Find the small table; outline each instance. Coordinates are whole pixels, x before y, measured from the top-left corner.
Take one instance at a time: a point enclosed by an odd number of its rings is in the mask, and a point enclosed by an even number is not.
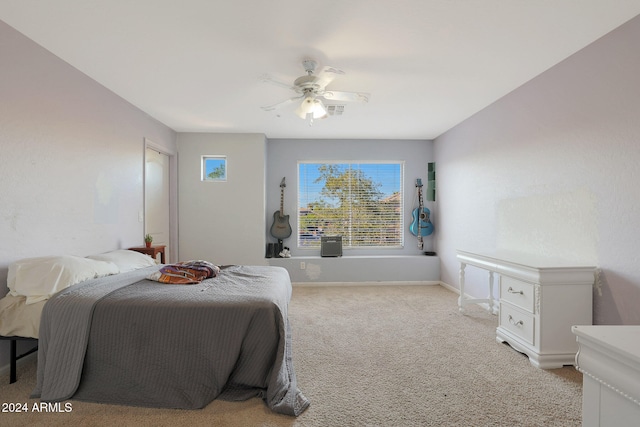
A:
[[[157,254],[160,254],[160,262],[165,265],[165,245],[159,245],[157,246],[145,247],[147,246],[134,247],[128,248],[130,250],[142,253],[150,256],[156,260]]]

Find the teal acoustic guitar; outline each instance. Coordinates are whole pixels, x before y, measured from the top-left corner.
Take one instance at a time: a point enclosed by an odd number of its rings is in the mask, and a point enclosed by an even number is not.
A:
[[[281,195],[280,210],[275,212],[273,216],[273,223],[270,230],[271,235],[276,239],[281,240],[287,238],[291,235],[292,231],[289,221],[289,215],[284,215],[284,189],[286,186],[285,181],[285,177],[283,177],[280,186],[281,191]]]
[[[413,210],[412,215],[413,219],[409,229],[412,234],[418,237],[419,247],[422,248],[423,244],[422,237],[432,234],[434,230],[434,227],[430,220],[430,211],[423,206],[422,189],[422,182],[419,177],[416,181],[416,186],[418,189],[418,197],[419,207]]]

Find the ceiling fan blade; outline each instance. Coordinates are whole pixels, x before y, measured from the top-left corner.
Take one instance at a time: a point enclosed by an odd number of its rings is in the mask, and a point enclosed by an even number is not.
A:
[[[300,100],[305,96],[300,96],[298,97],[294,97],[273,105],[266,106],[260,107],[265,111],[272,111],[281,108],[298,100]]]
[[[329,91],[324,91],[321,96],[329,100],[336,101],[357,102],[361,102],[365,103],[369,101],[370,93],[356,92]]]
[[[259,76],[258,80],[264,83],[268,83],[288,89],[295,89],[292,85],[276,80],[269,75],[268,74],[264,74],[260,76]]]
[[[325,88],[337,75],[345,75],[345,72],[341,70],[334,67],[329,66],[325,66],[316,76],[316,82],[321,88]]]

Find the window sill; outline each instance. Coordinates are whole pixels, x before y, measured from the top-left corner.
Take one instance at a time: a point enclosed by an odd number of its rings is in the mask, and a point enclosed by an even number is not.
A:
[[[299,256],[287,258],[270,258],[266,260],[269,265],[284,267],[289,273],[292,282],[407,282],[438,281],[440,277],[440,260],[438,256],[416,255],[383,255],[328,257],[317,256]]]

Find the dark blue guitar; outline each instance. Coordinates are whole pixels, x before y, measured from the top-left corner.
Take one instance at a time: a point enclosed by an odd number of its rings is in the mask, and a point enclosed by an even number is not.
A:
[[[413,220],[409,228],[410,232],[414,235],[418,237],[418,245],[421,250],[423,246],[423,236],[427,236],[433,233],[434,227],[430,220],[430,211],[423,206],[422,189],[422,182],[419,177],[416,181],[416,186],[418,189],[418,195],[419,207],[413,210],[412,214]]]

